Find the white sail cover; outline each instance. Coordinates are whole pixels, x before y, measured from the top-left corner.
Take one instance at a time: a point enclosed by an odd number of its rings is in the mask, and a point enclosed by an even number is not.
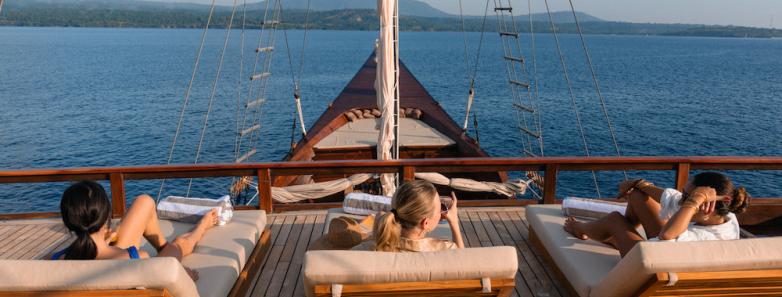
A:
[[[287,203],[296,202],[304,200],[321,198],[353,188],[353,186],[360,184],[372,177],[372,174],[356,174],[349,177],[331,181],[308,184],[290,186],[286,187],[272,187],[272,198],[278,202]]]
[[[378,109],[382,112],[380,124],[380,131],[377,144],[377,155],[379,160],[388,160],[392,159],[392,149],[395,138],[394,131],[395,120],[394,115],[395,99],[395,84],[397,80],[395,74],[394,67],[395,69],[394,34],[393,19],[396,7],[396,0],[378,0],[377,7],[380,24],[378,46],[376,50],[376,58],[377,62],[375,87],[377,96],[377,101]],[[384,196],[390,196],[394,193],[396,188],[393,174],[382,174],[380,178]]]
[[[528,186],[529,182],[522,181],[498,183],[499,182],[488,182],[462,178],[456,178],[450,179],[442,174],[431,172],[422,173],[415,173],[416,178],[428,181],[434,184],[446,186],[459,190],[473,192],[491,192],[509,197],[512,197],[517,194],[524,194]]]

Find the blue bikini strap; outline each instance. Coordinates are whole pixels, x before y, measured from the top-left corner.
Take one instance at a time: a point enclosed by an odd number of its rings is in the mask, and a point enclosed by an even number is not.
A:
[[[137,248],[134,246],[132,246],[126,249],[131,259],[140,259],[140,255]],[[51,258],[51,260],[58,260],[67,252],[67,248],[53,254]]]
[[[130,246],[130,247],[126,249],[131,259],[140,259],[140,256],[137,248],[135,247],[137,246]]]
[[[67,248],[53,254],[51,258],[51,260],[58,260],[67,252]]]

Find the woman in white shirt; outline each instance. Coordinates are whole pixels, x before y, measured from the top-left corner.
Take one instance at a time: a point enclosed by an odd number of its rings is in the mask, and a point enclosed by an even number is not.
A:
[[[734,214],[743,212],[748,206],[750,197],[743,187],[735,188],[729,178],[721,173],[705,172],[696,175],[685,185],[684,194],[674,189],[662,189],[642,179],[623,182],[619,187],[620,198],[627,198],[628,205],[625,214],[613,212],[598,220],[590,222],[580,222],[571,217],[566,218],[564,229],[581,240],[592,239],[612,245],[624,256],[636,243],[645,240],[636,229],[640,224],[649,240],[664,240],[687,241],[740,239],[738,220]]]

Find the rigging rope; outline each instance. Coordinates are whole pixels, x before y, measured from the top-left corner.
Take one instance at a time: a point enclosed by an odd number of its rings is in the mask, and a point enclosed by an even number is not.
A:
[[[600,102],[602,112],[606,120],[612,140],[617,156],[621,156],[620,149],[617,140],[615,131],[609,116],[604,98],[602,94],[596,74],[581,28],[572,0],[568,0],[570,5],[571,11],[573,15],[576,26],[587,62],[588,63],[595,89]],[[626,181],[628,178],[627,172],[623,171]]]
[[[238,143],[240,137],[240,133],[238,133],[240,126],[241,102],[244,71],[245,45],[246,14],[246,0],[243,0],[242,27],[240,36],[240,49],[239,70],[237,90],[236,93],[237,93],[235,119],[235,132],[236,130],[234,145]],[[232,180],[232,184],[236,184],[236,176]],[[235,155],[234,160],[237,158]]]
[[[562,68],[565,80],[567,84],[572,106],[573,107],[577,124],[582,141],[584,150],[587,157],[590,157],[589,149],[586,137],[580,117],[580,113],[578,109],[575,96],[573,90],[572,84],[570,80],[563,54],[561,48],[555,24],[549,7],[548,0],[544,0],[552,32]],[[593,180],[594,182],[598,197],[601,197],[600,191],[595,171],[592,171]]]
[[[283,30],[284,37],[288,58],[289,65],[291,72],[291,77],[294,90],[294,97],[296,108],[299,118],[300,125],[303,135],[306,136],[306,128],[303,116],[303,113],[301,105],[301,92],[300,90],[303,72],[304,62],[304,56],[307,40],[311,0],[307,0],[307,6],[305,16],[304,28],[302,47],[300,50],[300,57],[298,70],[294,71],[291,52],[288,41],[287,30]]]
[[[542,129],[542,123],[540,115],[540,104],[537,104],[539,99],[538,76],[538,71],[536,57],[536,47],[534,30],[532,14],[532,0],[528,0],[528,11],[529,24],[531,40],[531,52],[533,67],[534,91],[535,104],[536,114],[537,131],[539,132],[540,155],[541,157],[545,156],[544,153],[544,145]]]
[[[167,164],[171,164],[175,147],[181,128],[187,106],[189,102],[190,94],[200,63],[200,60],[202,55],[207,33],[213,17],[216,4],[216,0],[212,0],[207,22],[202,33],[201,39],[194,64],[192,74],[186,90],[183,104],[172,144],[170,148],[167,160]],[[156,200],[159,200],[163,190],[166,179],[163,179],[157,195]]]
[[[244,73],[245,43],[246,14],[246,0],[243,0],[243,7],[242,26],[240,42],[240,51],[239,70],[237,92],[236,108],[235,121],[235,131],[237,131],[234,144],[236,145],[239,141],[240,135],[238,132],[241,126],[240,119],[241,110],[242,104],[241,106],[242,89],[244,77]],[[238,157],[239,156],[235,156],[234,159]]]
[[[473,68],[471,65],[469,55],[467,38],[466,34],[465,23],[462,11],[462,1],[459,0],[459,5],[460,17],[462,25],[462,32],[464,40],[465,60],[467,68],[468,78],[470,86],[468,96],[468,100],[466,108],[465,119],[463,126],[463,131],[467,130],[471,108],[474,98],[475,93],[474,88],[474,84],[480,60],[480,56],[485,30],[486,19],[488,14],[489,0],[486,1],[485,10],[481,27],[481,33],[479,39],[479,43],[476,52],[475,64]]]
[[[238,1],[234,0],[233,3],[232,13],[229,19],[223,47],[221,51],[218,65],[215,78],[213,82],[211,93],[207,110],[204,116],[203,126],[197,147],[194,164],[197,164],[199,159],[201,150],[208,126],[209,117],[212,110],[217,91],[217,87],[220,77],[223,65],[226,50],[230,39],[230,35],[237,7]],[[189,181],[187,191],[185,197],[189,197],[192,184],[192,177]]]

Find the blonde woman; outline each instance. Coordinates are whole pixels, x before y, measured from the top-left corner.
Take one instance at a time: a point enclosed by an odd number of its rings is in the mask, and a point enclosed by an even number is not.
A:
[[[379,216],[373,226],[374,241],[367,241],[353,248],[355,250],[369,250],[395,252],[414,252],[435,251],[460,248],[465,248],[459,226],[457,202],[456,196],[452,194],[453,200],[452,206],[446,211],[441,211],[441,200],[435,187],[429,182],[417,180],[405,183],[398,188],[392,199],[392,210]],[[439,239],[427,237],[427,234],[435,229],[443,216],[451,228],[453,241]]]

